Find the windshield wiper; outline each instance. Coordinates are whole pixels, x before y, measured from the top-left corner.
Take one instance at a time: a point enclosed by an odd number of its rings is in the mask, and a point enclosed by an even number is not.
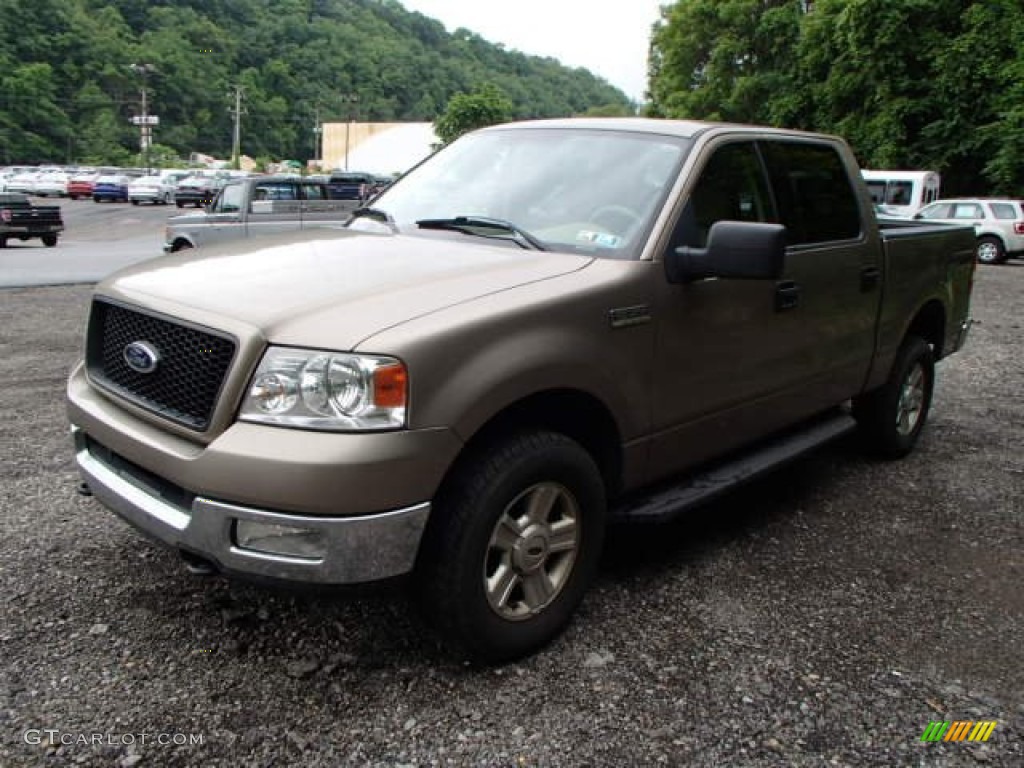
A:
[[[359,207],[352,211],[349,221],[362,217],[369,218],[384,224],[388,226],[396,235],[399,231],[398,227],[393,218],[389,213],[381,209],[370,207]]]
[[[534,236],[512,223],[504,220],[477,216],[467,216],[463,215],[452,218],[440,219],[423,219],[416,222],[417,226],[423,229],[450,230],[483,237],[505,239],[509,239],[498,235],[487,234],[479,230],[493,230],[506,233],[522,248],[546,251],[546,246]]]

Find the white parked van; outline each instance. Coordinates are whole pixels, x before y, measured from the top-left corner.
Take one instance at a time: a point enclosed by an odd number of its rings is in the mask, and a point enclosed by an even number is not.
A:
[[[865,170],[861,172],[866,182],[873,201],[880,212],[888,215],[902,217],[911,217],[924,206],[938,199],[940,188],[940,175],[935,171]]]

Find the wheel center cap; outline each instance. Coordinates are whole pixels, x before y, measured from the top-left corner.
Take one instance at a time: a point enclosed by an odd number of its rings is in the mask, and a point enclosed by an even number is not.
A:
[[[523,572],[531,572],[540,568],[547,558],[549,550],[548,536],[542,531],[538,530],[527,530],[515,547],[515,555],[516,567]]]

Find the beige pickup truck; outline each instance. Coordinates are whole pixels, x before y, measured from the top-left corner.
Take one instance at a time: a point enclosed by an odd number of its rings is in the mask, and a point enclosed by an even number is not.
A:
[[[143,531],[178,551],[194,569],[296,584],[358,584],[406,576],[427,616],[454,648],[486,662],[512,659],[541,648],[569,622],[595,573],[609,521],[665,521],[853,429],[875,453],[896,458],[912,450],[928,417],[937,362],[965,344],[975,262],[972,230],[905,221],[880,228],[850,149],[835,137],[747,126],[638,119],[581,119],[508,124],[468,134],[403,177],[339,231],[315,231],[170,256],[118,273],[96,287],[82,361],[70,375],[68,400],[79,468],[94,497]]]

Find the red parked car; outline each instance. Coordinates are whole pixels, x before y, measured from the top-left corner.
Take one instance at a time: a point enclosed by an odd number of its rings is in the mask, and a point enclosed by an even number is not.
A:
[[[87,174],[77,174],[72,176],[69,180],[67,186],[67,191],[68,197],[72,200],[76,200],[80,197],[91,198],[93,193],[95,179],[100,175],[96,173],[89,173]]]

